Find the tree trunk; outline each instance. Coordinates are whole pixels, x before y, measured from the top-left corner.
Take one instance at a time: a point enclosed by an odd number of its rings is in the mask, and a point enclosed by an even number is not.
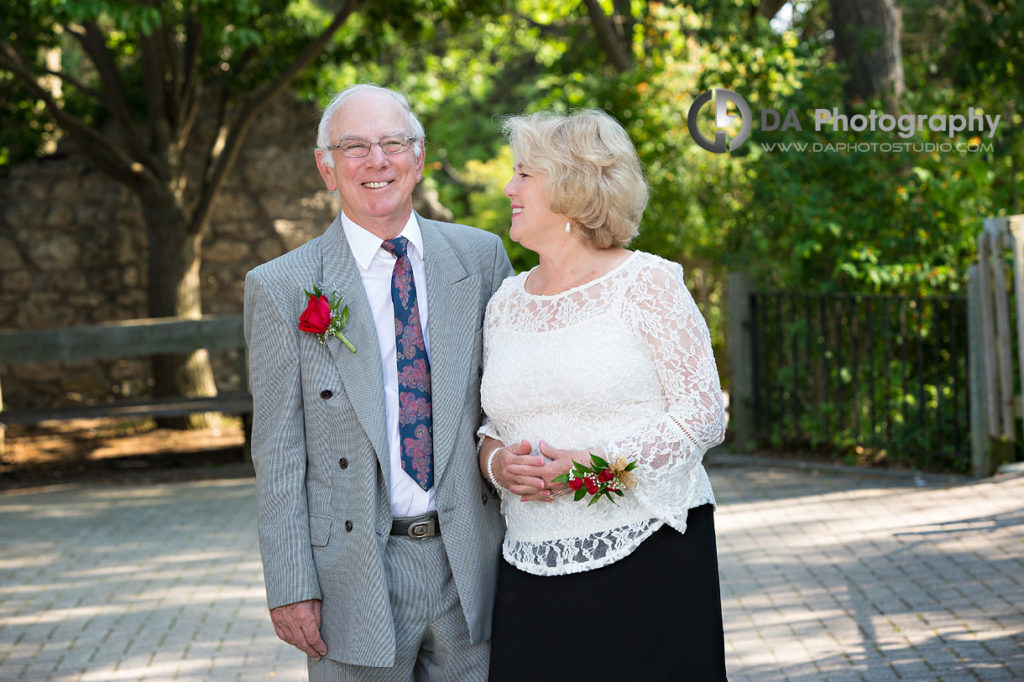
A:
[[[884,98],[889,113],[896,114],[904,86],[904,79],[900,47],[901,17],[894,0],[830,0],[831,20],[837,60],[849,65],[850,75],[844,89],[847,108],[855,101],[868,99],[880,95]]]
[[[145,189],[140,193],[148,239],[148,310],[151,317],[201,318],[200,268],[202,235],[189,233],[187,218],[169,189]],[[159,396],[215,396],[217,392],[208,352],[204,349],[192,353],[155,356],[153,360],[153,374],[155,382],[155,394]],[[179,418],[166,418],[159,420],[161,426],[173,428],[200,428],[211,424],[210,415],[198,414]]]
[[[606,14],[597,0],[584,0],[596,40],[609,61],[618,73],[622,73],[630,70],[632,66],[632,35],[620,35],[617,31],[613,22],[615,17],[609,18]]]

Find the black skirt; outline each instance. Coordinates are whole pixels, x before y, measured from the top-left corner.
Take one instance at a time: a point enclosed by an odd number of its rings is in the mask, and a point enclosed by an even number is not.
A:
[[[590,571],[559,576],[538,576],[524,572],[501,560],[491,642],[490,681],[561,681],[608,679],[677,682],[714,682],[726,679],[722,612],[712,505],[705,505],[689,510],[685,536],[666,525],[647,538],[633,553],[613,564]]]

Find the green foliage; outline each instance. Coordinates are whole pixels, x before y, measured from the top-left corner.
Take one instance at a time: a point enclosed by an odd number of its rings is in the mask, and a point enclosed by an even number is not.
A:
[[[755,401],[759,439],[775,448],[807,448],[831,454],[851,464],[883,464],[914,468],[968,470],[970,461],[969,452],[965,302],[962,297],[934,299],[899,297],[782,294],[759,296],[756,345],[759,394]]]
[[[25,87],[9,72],[0,69],[0,169],[15,161],[32,157],[37,149],[54,136],[54,126],[45,114],[42,105],[33,98]],[[18,0],[1,0],[0,5],[0,38],[19,43],[33,53],[45,53],[59,45],[57,37],[44,29],[49,20],[34,11],[32,5]]]
[[[893,142],[891,134],[814,131],[813,109],[842,107],[845,71],[832,61],[825,0],[800,3],[794,24],[782,32],[773,29],[750,0],[709,0],[693,3],[631,3],[628,19],[633,22],[629,45],[633,68],[617,73],[597,44],[583,4],[525,0],[494,14],[483,12],[456,34],[447,19],[436,21],[414,50],[397,44],[384,60],[340,66],[337,87],[364,77],[388,83],[406,91],[427,124],[429,180],[458,218],[504,235],[516,269],[532,268],[536,256],[507,241],[508,205],[501,193],[512,163],[496,125],[500,116],[545,108],[601,107],[616,116],[631,134],[647,173],[652,195],[634,246],[680,262],[709,325],[725,383],[724,276],[730,270],[749,271],[761,288],[927,295],[962,292],[982,217],[1019,210],[1013,188],[1021,186],[1020,113],[1007,114],[998,102],[1021,106],[1020,8],[987,0],[981,17],[951,2],[904,2],[904,53],[907,88],[902,110],[917,113],[958,113],[973,105],[1005,117],[994,140],[964,138],[960,141],[993,145],[981,151],[951,152],[924,147],[904,152],[833,151],[842,144]],[[755,116],[754,135],[736,154],[712,155],[691,141],[685,115],[697,94],[713,88],[730,88],[747,99]],[[803,131],[762,132],[758,115],[763,108],[797,112]],[[824,151],[786,151],[766,146],[775,142],[823,146]],[[944,134],[927,131],[913,143],[945,143]],[[848,114],[884,109],[878,101],[858,103]]]
[[[640,234],[632,245],[680,262],[710,327],[717,357],[724,368],[724,274],[737,269],[751,273],[760,288],[922,295],[962,293],[983,217],[1020,212],[1024,169],[1024,4],[1013,0],[901,0],[906,88],[900,113],[964,113],[971,106],[1002,118],[995,137],[961,135],[956,141],[983,146],[979,152],[927,147],[949,141],[941,132],[924,131],[907,152],[843,151],[852,145],[904,141],[888,133],[815,131],[813,109],[842,107],[846,71],[833,62],[827,0],[797,1],[795,20],[782,32],[760,16],[758,0],[699,0],[695,2],[600,2],[632,63],[620,72],[601,48],[585,3],[550,0],[367,0],[296,86],[300,96],[325,102],[332,92],[356,82],[375,81],[405,91],[428,130],[427,182],[459,219],[503,235],[516,269],[533,267],[536,256],[506,239],[510,212],[502,191],[513,161],[499,133],[500,116],[542,109],[605,108],[623,123],[637,147],[652,191]],[[203,80],[242,94],[281,68],[324,23],[336,4],[319,0],[166,0],[158,5],[176,28],[192,12],[210,36],[197,56]],[[105,27],[139,120],[145,120],[137,37],[166,29],[154,4],[123,0],[0,0],[0,36],[39,64],[57,48],[69,74],[87,84],[96,83],[77,42],[54,28],[68,22],[96,21]],[[700,92],[725,87],[744,96],[755,114],[754,136],[734,154],[715,155],[695,145],[686,127],[687,110]],[[15,162],[51,143],[57,132],[38,104],[9,74],[0,70],[0,165]],[[63,106],[90,123],[100,123],[112,115],[66,83]],[[758,113],[768,108],[796,112],[803,130],[762,131]],[[853,103],[848,115],[884,109],[880,101]],[[801,417],[812,442],[827,434]],[[935,383],[935,402],[946,390]]]
[[[171,63],[155,63],[150,66],[168,80],[171,73],[214,89],[223,86],[235,94],[247,92],[274,77],[323,26],[328,15],[305,0],[176,0],[154,4],[123,0],[0,0],[2,20],[1,38],[27,69],[41,75],[49,71],[47,88],[63,110],[73,114],[88,126],[98,126],[113,116],[110,105],[111,78],[117,79],[137,124],[151,124],[166,112],[147,111],[145,66],[142,62],[142,41],[154,36],[174,51],[152,54]],[[32,155],[61,135],[40,102],[8,71],[0,71],[0,91],[3,95],[5,120],[0,140],[9,164]],[[94,59],[75,36],[84,24],[96,26],[104,41],[93,52],[108,54],[115,74],[102,78]],[[186,64],[183,47],[191,24],[195,27],[198,47],[194,60]],[[150,87],[163,86],[167,95],[171,93],[171,83],[151,80]]]

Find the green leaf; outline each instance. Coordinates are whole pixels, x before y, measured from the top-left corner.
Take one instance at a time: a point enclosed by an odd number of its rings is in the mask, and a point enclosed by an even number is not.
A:
[[[593,464],[596,468],[601,469],[609,468],[609,464],[607,461],[600,457],[591,453],[591,459]]]
[[[586,487],[580,487],[575,493],[574,497],[574,501],[580,501],[587,493]]]
[[[567,473],[557,476],[552,479],[552,482],[560,482],[569,483],[569,476],[568,471]]]

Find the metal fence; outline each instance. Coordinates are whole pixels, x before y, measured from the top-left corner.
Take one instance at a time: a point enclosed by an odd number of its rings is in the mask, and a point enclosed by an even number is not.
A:
[[[907,297],[837,294],[799,294],[779,292],[751,292],[750,313],[754,433],[759,444],[777,447],[806,447],[855,457],[861,461],[877,461],[895,456],[902,461],[939,464],[961,470],[970,469],[971,448],[970,444],[966,297]]]

